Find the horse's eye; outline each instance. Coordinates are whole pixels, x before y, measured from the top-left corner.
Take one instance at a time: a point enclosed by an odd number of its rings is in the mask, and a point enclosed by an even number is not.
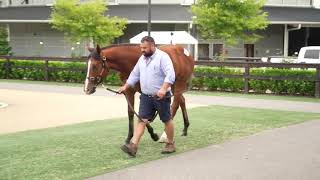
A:
[[[96,74],[97,70],[97,67],[96,66],[92,66],[93,73],[94,71]]]

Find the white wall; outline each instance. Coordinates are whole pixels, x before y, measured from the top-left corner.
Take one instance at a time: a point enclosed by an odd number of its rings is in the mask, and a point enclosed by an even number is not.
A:
[[[69,57],[73,54],[78,56],[86,53],[84,46],[84,44],[71,43],[64,38],[63,33],[56,31],[51,28],[49,24],[44,24],[28,23],[30,24],[22,23],[13,23],[9,24],[10,28],[10,44],[15,55],[22,56],[50,56]],[[74,46],[74,50],[70,49]]]

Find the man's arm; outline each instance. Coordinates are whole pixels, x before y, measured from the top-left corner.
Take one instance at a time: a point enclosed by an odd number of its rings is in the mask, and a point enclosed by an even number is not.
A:
[[[168,55],[165,55],[161,61],[163,63],[159,63],[161,64],[161,68],[163,71],[166,77],[165,76],[164,82],[161,88],[157,93],[157,96],[161,99],[163,98],[168,90],[168,89],[175,81],[175,73],[174,68],[172,62],[172,61]]]

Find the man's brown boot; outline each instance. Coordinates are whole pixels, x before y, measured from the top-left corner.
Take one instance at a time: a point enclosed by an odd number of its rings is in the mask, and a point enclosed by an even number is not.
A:
[[[126,145],[121,146],[121,150],[126,153],[132,157],[135,157],[136,155],[137,149],[138,149],[137,145],[131,142],[128,144],[124,144]]]
[[[165,147],[162,151],[161,153],[163,154],[167,154],[174,153],[176,150],[174,142],[172,143],[166,143]]]

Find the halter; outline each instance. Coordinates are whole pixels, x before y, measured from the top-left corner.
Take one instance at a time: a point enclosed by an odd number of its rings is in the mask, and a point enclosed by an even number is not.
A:
[[[99,56],[100,58],[98,60],[102,61],[102,69],[99,75],[95,77],[90,77],[90,76],[86,78],[91,82],[94,82],[95,84],[95,86],[97,86],[102,83],[102,77],[103,79],[102,75],[106,72],[104,71],[109,71],[110,69],[107,64],[107,59],[104,55],[102,58]]]

